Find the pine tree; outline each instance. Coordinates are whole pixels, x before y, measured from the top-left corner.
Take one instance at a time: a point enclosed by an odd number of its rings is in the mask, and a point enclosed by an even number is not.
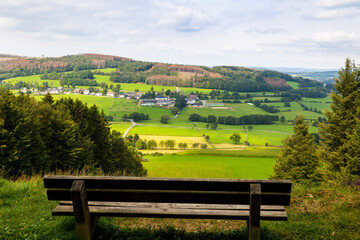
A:
[[[345,67],[339,71],[339,76],[335,83],[335,87],[336,91],[331,94],[333,102],[330,106],[332,111],[326,111],[325,114],[328,120],[319,124],[320,132],[320,136],[323,141],[322,147],[319,150],[319,156],[327,165],[329,170],[335,175],[339,174],[348,180],[360,177],[360,172],[359,168],[360,162],[360,150],[355,147],[359,145],[360,138],[359,135],[359,126],[360,110],[359,106],[360,102],[360,69],[350,59],[346,59]]]
[[[313,137],[308,131],[309,126],[304,120],[304,116],[300,115],[295,118],[294,134],[289,136],[283,140],[284,147],[279,155],[276,160],[276,163],[274,167],[274,173],[270,178],[279,179],[290,179],[296,181],[309,179],[310,180],[320,180],[321,177],[318,170],[319,165],[319,161],[316,154],[316,145]]]

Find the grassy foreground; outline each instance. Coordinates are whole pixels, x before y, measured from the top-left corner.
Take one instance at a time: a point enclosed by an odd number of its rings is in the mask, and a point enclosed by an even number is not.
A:
[[[291,207],[286,208],[290,219],[286,222],[277,222],[265,221],[261,222],[262,239],[360,239],[360,187],[332,186],[327,184],[318,186],[294,185],[292,195]],[[34,177],[30,179],[13,181],[0,179],[0,239],[75,239],[74,224],[74,217],[52,217],[51,212],[57,203],[48,201],[41,177]],[[95,239],[247,239],[246,234],[245,221],[214,220],[185,220],[126,218],[102,218],[98,224],[95,233]]]

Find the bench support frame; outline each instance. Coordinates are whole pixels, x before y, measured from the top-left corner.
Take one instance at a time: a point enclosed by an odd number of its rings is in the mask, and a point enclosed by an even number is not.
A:
[[[75,230],[77,235],[79,239],[84,240],[91,240],[97,223],[100,217],[94,217],[90,215],[86,193],[85,184],[83,180],[77,180],[73,182],[71,190],[71,195],[73,203],[74,214],[75,218]]]

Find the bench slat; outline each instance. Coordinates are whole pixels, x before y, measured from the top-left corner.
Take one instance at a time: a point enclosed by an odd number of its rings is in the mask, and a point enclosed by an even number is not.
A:
[[[246,220],[249,218],[249,210],[228,210],[220,209],[222,210],[212,209],[187,209],[165,208],[147,208],[149,207],[141,208],[108,207],[98,206],[89,206],[89,211],[92,216],[105,216],[128,217],[140,217],[163,218],[180,218],[203,219],[223,219]],[[285,211],[261,211],[260,220],[270,220],[287,221],[287,215]],[[53,214],[55,216],[73,216],[73,207],[69,205],[59,205],[54,209]]]
[[[217,179],[171,178],[123,177],[95,176],[44,176],[44,183],[46,188],[71,188],[72,182],[75,180],[83,180],[87,190],[92,189],[131,189],[154,190],[169,190],[169,186],[173,190],[211,191],[231,191],[250,192],[250,183],[261,183],[261,188],[263,193],[270,192],[287,193],[291,193],[291,181],[285,180],[257,180],[235,179]]]
[[[142,208],[146,207],[151,208],[149,207],[160,208],[167,208],[190,209],[215,209],[222,210],[220,209],[227,210],[249,210],[249,205],[244,205],[212,204],[185,204],[163,203],[146,203],[140,202],[136,203],[132,202],[103,202],[89,201],[88,204],[90,206],[97,206],[120,207],[138,207]],[[285,211],[285,206],[274,206],[264,205],[260,207],[262,211]],[[72,201],[61,201],[59,205],[72,205]]]
[[[240,192],[217,192],[215,191],[211,192],[207,191],[203,192],[199,191],[196,192],[192,191],[175,191],[171,190],[167,191],[163,190],[164,191],[128,190],[99,190],[87,189],[87,197],[88,201],[101,201],[124,202],[142,202],[177,203],[191,203],[214,204],[250,204],[250,198],[248,193]],[[282,205],[286,206],[290,204],[290,193],[263,193],[261,196],[261,205]],[[48,200],[71,200],[70,191],[66,189],[47,189]]]

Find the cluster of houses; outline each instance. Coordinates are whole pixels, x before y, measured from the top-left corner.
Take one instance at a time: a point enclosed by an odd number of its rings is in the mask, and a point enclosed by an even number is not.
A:
[[[130,99],[136,99],[140,100],[139,103],[140,106],[152,106],[169,107],[173,107],[175,104],[175,99],[168,97],[169,96],[158,95],[153,99],[141,99],[142,92],[117,93],[109,91],[105,95],[101,92],[91,92],[87,89],[74,89],[73,91],[69,90],[69,89],[65,91],[62,87],[54,87],[52,88],[48,88],[42,91],[35,89],[33,90],[33,94],[42,95],[49,94],[47,93],[54,94],[58,94],[62,93],[69,94],[79,94],[95,96],[101,96],[114,97]],[[197,108],[201,108],[205,105],[200,101],[198,96],[191,94],[185,100],[188,106]],[[19,91],[26,93],[29,90],[26,88],[24,88]]]
[[[169,107],[173,107],[175,104],[175,99],[165,96],[159,95],[154,98],[156,99],[141,99],[140,104],[142,106],[152,106]],[[188,106],[195,107],[203,107],[202,103],[199,100],[198,96],[196,95],[189,95],[189,97],[187,98],[185,98],[185,100]]]

